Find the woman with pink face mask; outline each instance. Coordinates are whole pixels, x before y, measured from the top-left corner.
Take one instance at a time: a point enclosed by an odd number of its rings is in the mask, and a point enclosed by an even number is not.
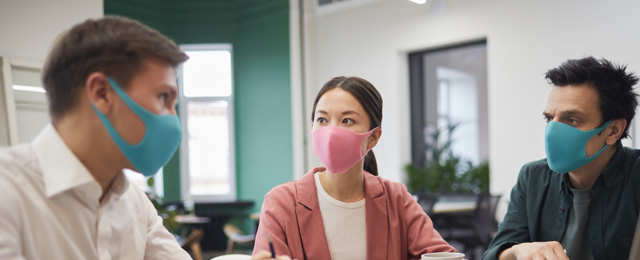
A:
[[[270,251],[270,240],[275,254],[300,259],[420,259],[422,254],[433,252],[457,252],[435,230],[430,219],[403,185],[378,177],[376,158],[371,150],[381,138],[382,99],[378,91],[366,80],[356,77],[336,77],[327,82],[318,93],[313,106],[312,117],[312,141],[313,151],[325,167],[314,168],[298,180],[280,185],[272,189],[264,198],[254,250],[254,260],[270,255],[262,251]]]

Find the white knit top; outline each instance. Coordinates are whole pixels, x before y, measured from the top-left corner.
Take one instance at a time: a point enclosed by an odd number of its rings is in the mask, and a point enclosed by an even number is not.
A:
[[[331,257],[334,260],[366,259],[366,222],[365,199],[355,202],[348,203],[337,200],[329,195],[322,186],[319,179],[318,172],[314,177],[318,196],[318,200],[328,245]]]

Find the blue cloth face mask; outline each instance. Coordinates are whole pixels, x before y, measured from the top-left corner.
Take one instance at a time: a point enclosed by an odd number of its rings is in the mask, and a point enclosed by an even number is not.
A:
[[[112,78],[107,77],[110,84],[118,95],[124,102],[143,122],[145,126],[145,132],[144,136],[140,142],[136,144],[130,144],[125,141],[115,129],[106,116],[101,112],[92,104],[93,109],[97,114],[113,140],[132,165],[136,168],[135,170],[148,177],[154,175],[163,166],[168,162],[177,149],[182,137],[182,131],[179,118],[175,115],[157,115],[150,112],[139,105],[129,97],[123,89]]]
[[[566,173],[577,169],[587,164],[599,156],[608,146],[606,143],[597,153],[587,158],[585,150],[587,142],[594,136],[611,124],[612,120],[599,127],[585,132],[569,125],[553,121],[549,122],[546,127],[545,140],[545,144],[548,166],[554,171],[560,173]]]

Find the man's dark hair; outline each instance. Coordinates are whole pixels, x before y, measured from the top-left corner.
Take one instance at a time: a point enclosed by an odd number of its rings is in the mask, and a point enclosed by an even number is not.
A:
[[[626,119],[627,124],[620,139],[625,138],[629,136],[628,129],[635,114],[637,103],[637,96],[632,87],[638,82],[638,78],[632,73],[626,73],[626,66],[613,64],[613,63],[603,58],[599,59],[590,56],[580,59],[571,59],[566,61],[556,68],[551,69],[545,73],[545,78],[552,84],[558,87],[563,87],[569,85],[575,85],[588,84],[596,89],[598,96],[598,103],[602,116],[602,120],[601,124],[613,119]]]
[[[49,103],[49,112],[54,122],[72,109],[76,105],[80,91],[90,73],[99,71],[111,76],[126,89],[132,78],[144,68],[143,61],[149,58],[155,58],[167,62],[175,67],[187,60],[187,55],[170,39],[158,32],[136,21],[122,17],[107,16],[103,18],[94,20],[90,19],[74,26],[58,39],[48,56],[42,75],[43,84],[46,91]]]

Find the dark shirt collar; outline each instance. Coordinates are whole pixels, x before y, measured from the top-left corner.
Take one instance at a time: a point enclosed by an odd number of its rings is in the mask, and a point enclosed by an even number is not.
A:
[[[596,182],[601,178],[607,188],[612,184],[625,160],[625,153],[624,148],[621,144],[617,144],[617,148],[616,151],[603,171],[600,175],[596,180]],[[570,182],[568,172],[563,175],[560,191],[564,190],[570,193]]]

